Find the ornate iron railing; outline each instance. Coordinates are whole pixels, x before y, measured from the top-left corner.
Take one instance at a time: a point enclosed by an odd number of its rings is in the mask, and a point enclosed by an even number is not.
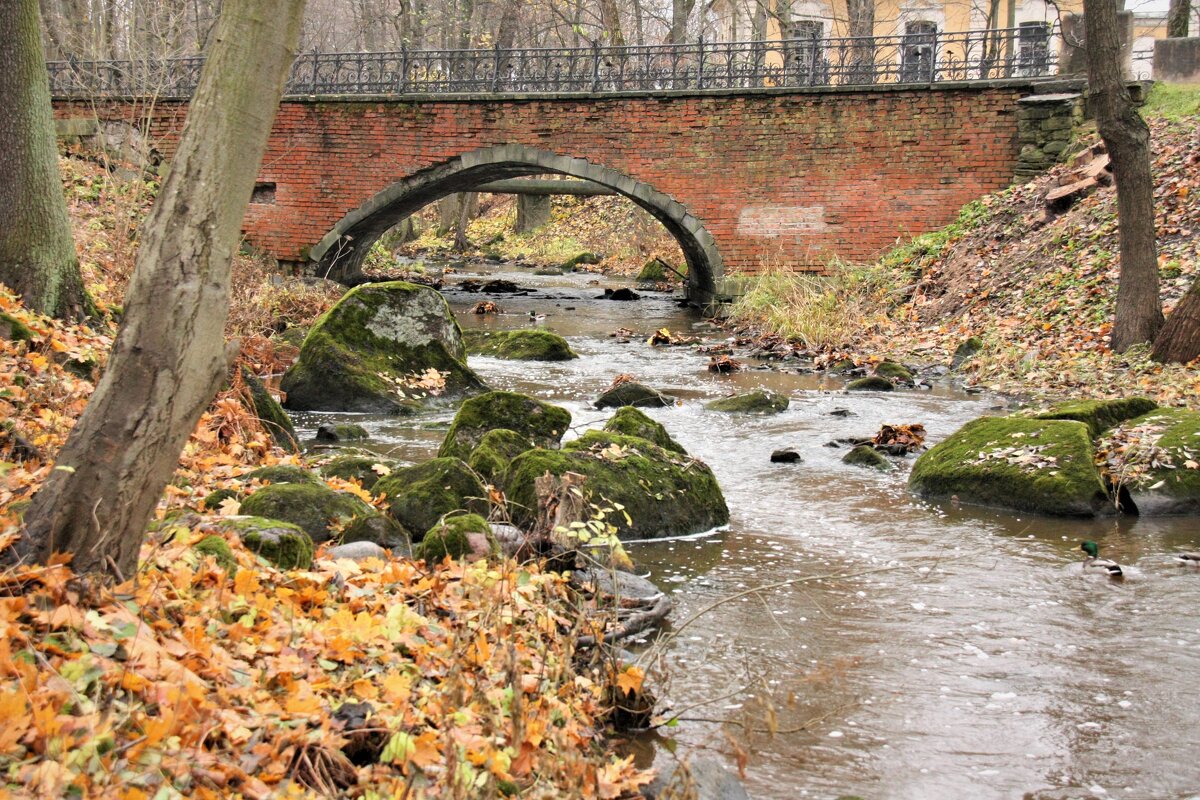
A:
[[[952,33],[922,32],[896,36],[845,38],[796,38],[777,41],[713,42],[650,46],[451,50],[406,50],[372,53],[304,53],[296,58],[286,88],[287,95],[521,93],[610,92],[844,86],[1045,77],[1056,73],[1056,60],[1050,28],[1024,28]],[[56,61],[48,64],[53,94],[66,97],[129,96],[187,97],[196,89],[203,58],[192,57],[152,61]]]

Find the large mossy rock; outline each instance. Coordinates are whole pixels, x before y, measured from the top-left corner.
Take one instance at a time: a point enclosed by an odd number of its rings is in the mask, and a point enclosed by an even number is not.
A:
[[[1036,415],[1036,419],[1071,420],[1082,422],[1088,425],[1091,436],[1096,438],[1109,429],[1126,421],[1149,413],[1159,407],[1154,401],[1143,397],[1134,397],[1111,400],[1093,400],[1073,402],[1057,405]]]
[[[849,465],[871,468],[884,471],[894,468],[890,461],[870,445],[858,445],[846,453],[842,458],[842,462]]]
[[[876,391],[887,392],[894,391],[895,387],[892,381],[887,378],[875,375],[855,379],[847,383],[845,387],[847,391]]]
[[[246,481],[257,480],[273,484],[303,484],[318,485],[322,483],[320,479],[307,469],[291,465],[282,464],[261,467],[243,475],[241,479]]]
[[[238,537],[245,547],[282,569],[307,569],[312,564],[313,544],[307,533],[298,526],[285,521],[255,516],[236,515],[216,517],[185,517],[179,522],[211,534],[198,544],[207,543],[220,562],[222,555],[214,551],[221,549],[212,540],[233,533]],[[231,551],[228,558],[233,558]]]
[[[1200,514],[1200,413],[1184,409],[1162,408],[1151,412],[1123,424],[1100,442],[1112,480],[1127,492],[1140,516]]]
[[[322,476],[340,478],[344,480],[357,480],[366,490],[371,491],[381,477],[396,468],[396,461],[371,455],[359,455],[349,454],[336,457],[321,465],[319,469]]]
[[[1082,422],[1011,417],[987,417],[974,420],[921,456],[913,466],[908,487],[923,498],[940,499],[955,497],[961,502],[1050,515],[1086,517],[1114,510],[1094,462],[1095,449],[1087,426]]]
[[[602,507],[617,503],[623,506],[631,521],[619,513],[609,516],[622,539],[644,539],[684,535],[705,531],[728,522],[729,514],[723,495],[711,470],[703,463],[663,449],[645,439],[600,431],[590,431],[558,451],[538,449],[522,454],[513,462],[508,475],[508,490],[514,521],[526,526],[532,523],[538,506],[534,481],[547,472],[558,477],[573,471],[585,477],[583,487],[591,502]]]
[[[438,453],[438,457],[451,457],[466,460],[488,431],[503,429],[514,431],[531,439],[537,447],[556,448],[571,422],[571,415],[567,410],[519,393],[500,391],[494,391],[467,400],[458,411]]]
[[[607,432],[647,439],[665,450],[684,455],[688,454],[685,448],[672,438],[664,426],[632,406],[624,406],[619,409],[603,428]]]
[[[291,452],[298,452],[298,436],[291,420],[281,406],[269,392],[261,381],[244,366],[241,371],[244,383],[249,391],[254,413],[278,447]]]
[[[280,387],[287,397],[287,407],[300,410],[411,413],[430,394],[418,386],[416,379],[431,369],[441,372],[445,377],[444,397],[460,397],[487,390],[480,378],[466,366],[461,332],[442,296],[432,289],[405,282],[365,284],[350,291],[314,325],[306,337],[295,365],[285,375]]]
[[[425,560],[427,565],[437,564],[447,556],[453,559],[468,558],[472,559],[496,557],[500,555],[500,548],[488,521],[478,514],[466,513],[445,517],[426,532],[420,543],[414,550],[414,557]]]
[[[370,516],[377,513],[366,503],[353,495],[336,491],[323,484],[280,483],[270,485],[256,491],[241,503],[241,511],[248,515],[289,522],[300,527],[317,543],[330,539],[338,529],[350,523],[357,517]]]
[[[594,402],[596,409],[617,408],[625,406],[642,407],[666,407],[674,405],[675,399],[637,382],[627,381],[605,391]]]
[[[500,429],[487,432],[470,454],[467,463],[484,481],[498,487],[504,487],[509,466],[518,455],[534,448],[535,444],[528,436],[508,429]]]
[[[464,333],[467,351],[472,354],[511,360],[552,361],[563,361],[579,358],[563,337],[549,331],[541,330],[487,331],[473,330]]]
[[[766,390],[761,389],[720,399],[707,403],[705,407],[710,410],[731,413],[747,413],[770,414],[780,413],[789,407],[790,401],[788,397]]]
[[[467,465],[457,458],[442,457],[414,466],[397,469],[376,484],[373,490],[377,496],[386,494],[389,504],[388,515],[410,532],[423,532],[434,526],[444,514],[460,509],[483,513],[487,511],[486,490]]]

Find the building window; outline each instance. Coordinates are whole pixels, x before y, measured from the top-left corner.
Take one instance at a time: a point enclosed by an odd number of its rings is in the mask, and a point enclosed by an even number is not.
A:
[[[931,82],[934,77],[934,66],[936,50],[937,24],[931,21],[913,21],[906,24],[901,47],[900,83],[919,82]]]
[[[1020,24],[1018,37],[1017,74],[1021,76],[1036,76],[1048,74],[1050,70],[1050,43],[1051,25],[1046,22],[1025,22]]]

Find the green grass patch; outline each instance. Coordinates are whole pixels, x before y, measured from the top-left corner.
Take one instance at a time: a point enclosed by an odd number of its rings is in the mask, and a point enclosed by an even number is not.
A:
[[[1200,84],[1182,84],[1156,83],[1151,90],[1141,111],[1144,117],[1156,117],[1175,122],[1200,116]]]

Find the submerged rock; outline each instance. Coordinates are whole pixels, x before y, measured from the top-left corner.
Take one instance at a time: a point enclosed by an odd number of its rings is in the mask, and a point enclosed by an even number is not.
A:
[[[495,332],[474,330],[465,333],[466,346],[469,353],[511,360],[561,361],[579,358],[564,338],[549,331],[541,330],[520,330]]]
[[[323,484],[293,483],[275,483],[257,490],[241,503],[241,511],[247,515],[288,522],[300,527],[317,543],[327,541],[339,529],[359,517],[377,514],[369,505],[353,495],[336,491]]]
[[[669,435],[665,427],[632,406],[622,406],[604,426],[604,431],[646,439],[668,451],[686,455],[687,451]]]
[[[770,463],[782,463],[789,464],[802,462],[802,458],[799,452],[791,448],[786,448],[773,451],[770,457]]]
[[[318,427],[315,438],[319,441],[328,442],[350,441],[368,439],[369,435],[367,431],[363,426],[355,424],[323,424]]]
[[[858,445],[845,454],[842,460],[845,464],[884,470],[889,470],[894,467],[887,459],[873,447],[869,445]]]
[[[630,519],[620,513],[609,517],[621,539],[638,539],[677,536],[705,531],[728,522],[729,514],[723,495],[710,469],[701,462],[664,449],[645,439],[600,431],[590,431],[558,451],[536,449],[523,454],[514,461],[508,473],[508,495],[514,509],[514,520],[519,526],[532,524],[538,506],[535,488],[535,480],[547,472],[560,477],[570,471],[584,476],[583,490],[592,503],[603,507],[615,503],[623,505]]]
[[[438,457],[453,457],[465,460],[482,441],[485,434],[492,430],[503,429],[514,431],[532,440],[535,445],[551,449],[557,447],[571,423],[571,414],[565,409],[516,392],[492,391],[466,401],[459,410],[438,452]]]
[[[1120,478],[1120,488],[1124,490],[1140,516],[1175,515],[1200,515],[1200,413],[1180,408],[1162,408],[1124,423],[1101,441],[1101,451],[1107,455],[1106,468],[1110,475]]]
[[[920,496],[933,499],[957,498],[961,502],[1057,516],[1090,516],[1114,510],[1094,463],[1095,450],[1087,426],[1079,421],[1041,420],[1016,417],[986,417],[972,421],[921,456],[913,466],[908,488]]]
[[[445,514],[460,509],[478,512],[487,512],[486,490],[467,465],[457,458],[442,457],[414,466],[397,469],[376,484],[374,490],[376,495],[386,495],[389,503],[389,516],[412,533],[428,531]]]
[[[846,388],[849,391],[874,391],[889,392],[894,390],[894,385],[892,381],[886,378],[874,375],[857,379],[847,383]]]
[[[766,390],[760,389],[730,397],[720,399],[707,403],[705,407],[710,410],[731,413],[748,413],[771,414],[781,413],[789,407],[791,401],[788,397]]]
[[[410,414],[434,392],[421,382],[434,369],[445,379],[440,396],[455,398],[487,390],[482,381],[466,365],[461,333],[443,297],[432,289],[405,282],[365,284],[350,291],[314,325],[304,342],[296,364],[285,374],[280,388],[286,393],[288,409]]]
[[[665,407],[674,405],[675,399],[637,382],[629,381],[620,384],[603,392],[593,403],[597,409],[616,408],[624,406],[645,407]]]
[[[1107,430],[1123,422],[1149,413],[1158,408],[1157,402],[1143,397],[1135,397],[1109,400],[1092,400],[1072,402],[1057,405],[1034,416],[1038,419],[1059,420],[1075,420],[1086,424],[1092,437],[1097,437]]]

